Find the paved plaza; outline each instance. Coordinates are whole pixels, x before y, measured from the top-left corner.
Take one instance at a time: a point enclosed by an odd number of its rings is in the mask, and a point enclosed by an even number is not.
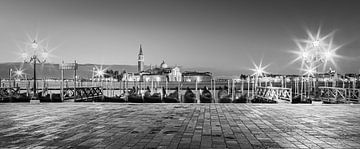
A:
[[[360,105],[312,105],[278,104],[132,104],[110,103],[44,103],[32,105],[27,103],[9,103],[0,105],[0,148],[134,148],[138,149],[143,148],[313,148],[360,148]]]

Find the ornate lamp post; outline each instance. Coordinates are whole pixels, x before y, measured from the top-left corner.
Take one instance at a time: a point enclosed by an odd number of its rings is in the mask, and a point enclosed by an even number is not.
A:
[[[41,47],[39,47],[39,45],[36,40],[34,40],[31,45],[32,50],[33,49],[30,53],[32,54],[23,53],[22,56],[24,60],[25,63],[33,63],[33,70],[34,68],[33,75],[33,87],[34,93],[32,97],[32,100],[36,100],[37,98],[36,73],[36,64],[39,63],[45,63],[47,58],[48,58],[48,53]]]
[[[326,35],[322,36],[321,37],[320,31],[320,27],[315,35],[308,30],[306,31],[308,35],[308,39],[294,39],[295,42],[298,47],[299,51],[295,51],[293,52],[299,56],[294,60],[291,62],[294,62],[298,60],[302,60],[301,66],[301,70],[306,72],[304,73],[306,74],[315,76],[314,93],[315,100],[319,100],[319,73],[318,69],[322,64],[324,71],[326,67],[328,62],[331,62],[336,68],[335,58],[341,57],[342,56],[336,54],[336,51],[340,49],[343,45],[338,46],[333,43],[334,37],[334,32],[332,32]]]
[[[325,47],[329,45],[325,45],[318,39],[314,39],[316,40],[311,41],[311,45],[303,51],[302,55],[302,59],[308,68],[306,69],[312,70],[314,75],[315,77],[315,100],[318,100],[319,96],[319,75],[318,68],[321,64],[325,63],[333,57],[333,53],[327,48]]]

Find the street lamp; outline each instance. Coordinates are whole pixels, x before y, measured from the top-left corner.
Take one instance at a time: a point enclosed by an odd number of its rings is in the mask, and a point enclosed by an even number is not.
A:
[[[300,60],[302,61],[301,70],[305,70],[305,74],[309,75],[308,76],[308,77],[312,75],[315,76],[315,87],[314,92],[315,100],[318,100],[319,96],[319,74],[318,67],[323,64],[323,69],[325,70],[327,63],[330,62],[336,67],[336,62],[335,64],[334,58],[339,57],[341,57],[340,56],[336,54],[336,51],[342,47],[343,45],[339,46],[335,46],[333,43],[333,38],[334,32],[332,32],[324,36],[320,36],[320,29],[319,29],[316,35],[311,33],[310,31],[307,31],[308,35],[308,39],[303,40],[295,40],[296,43],[300,51],[294,53],[298,54],[298,58],[294,60]],[[307,69],[302,69],[305,67]]]
[[[30,52],[31,54],[26,53],[22,53],[21,56],[24,60],[25,63],[33,63],[33,70],[34,68],[33,75],[33,87],[34,93],[32,97],[32,100],[36,100],[37,98],[36,75],[36,64],[39,63],[45,63],[47,58],[48,58],[48,53],[45,49],[40,46],[39,45],[35,39],[31,44],[32,52]]]
[[[254,62],[253,64],[255,68],[253,69],[249,69],[251,70],[255,73],[252,74],[253,77],[255,74],[256,79],[255,77],[254,84],[254,89],[251,91],[253,91],[252,95],[253,93],[253,98],[254,96],[254,90],[255,88],[256,89],[258,84],[259,76],[263,76],[264,73],[268,73],[264,70],[269,66],[269,64],[265,66],[262,66],[262,62],[261,60],[259,65],[256,65]]]
[[[333,57],[333,54],[329,50],[324,47],[319,40],[313,40],[310,47],[304,51],[303,52],[303,59],[307,67],[309,68],[307,72],[306,73],[310,74],[314,74],[315,78],[315,100],[318,100],[319,96],[319,75],[318,68],[321,64],[326,63],[327,63],[327,61]]]

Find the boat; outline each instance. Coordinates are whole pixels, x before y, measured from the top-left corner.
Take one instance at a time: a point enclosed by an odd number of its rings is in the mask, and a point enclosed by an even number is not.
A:
[[[231,96],[232,95],[228,94],[227,88],[228,90],[227,86],[224,86],[224,89],[221,88],[221,86],[218,92],[218,95],[219,103],[231,103],[232,101]]]
[[[244,94],[239,91],[236,90],[236,87],[235,90],[235,94],[234,98],[233,103],[246,103],[247,101],[247,94]]]
[[[127,102],[139,103],[143,103],[144,102],[142,97],[138,90],[138,88],[137,90],[134,86],[133,88],[129,93],[128,97],[126,98],[128,99]]]
[[[194,103],[196,100],[196,96],[188,86],[184,95],[184,103]]]
[[[147,89],[144,95],[144,102],[149,103],[160,103],[162,102],[161,97],[161,93],[155,93],[151,94],[150,88],[148,86]]]
[[[117,95],[113,97],[104,96],[103,102],[125,102],[125,99],[120,96],[117,96]]]
[[[164,95],[163,101],[166,103],[179,103],[179,98],[178,98],[179,96],[179,92],[178,94],[179,89],[177,87],[175,91],[171,93],[167,96],[165,89],[166,88],[163,88],[163,92],[165,96]]]
[[[208,87],[204,87],[202,92],[200,96],[200,102],[203,103],[211,103],[213,99],[211,93],[207,88]]]
[[[61,97],[61,95],[59,94],[47,94],[44,96],[43,97],[40,93],[38,96],[38,98],[40,101],[41,102],[62,102]]]

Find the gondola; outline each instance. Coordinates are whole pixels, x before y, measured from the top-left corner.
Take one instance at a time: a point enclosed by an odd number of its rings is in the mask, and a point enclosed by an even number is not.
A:
[[[4,97],[0,98],[0,103],[11,102],[29,102],[30,100],[30,98],[25,94],[27,93],[22,93],[24,94],[13,95],[15,96]]]
[[[164,95],[163,101],[166,103],[179,103],[179,99],[178,96],[179,98],[178,94],[179,96],[178,90],[180,89],[176,88],[176,90],[172,93],[170,93],[167,97],[166,93],[165,88],[163,88],[163,92],[165,96]]]
[[[130,92],[127,98],[129,99],[127,100],[128,102],[139,103],[143,103],[143,99],[141,95],[138,90],[138,88],[137,90],[134,86],[133,88]]]
[[[224,86],[224,89],[223,89],[220,87],[218,94],[219,103],[230,103],[232,102],[231,97],[230,93],[229,95],[227,89],[228,89],[227,86]]]
[[[246,93],[244,94],[239,91],[236,90],[236,87],[235,89],[235,94],[234,98],[233,103],[246,103],[247,101],[247,94]]]
[[[162,102],[161,97],[161,93],[153,93],[152,95],[149,87],[147,87],[147,90],[144,95],[144,102],[149,103],[160,103]]]
[[[59,94],[47,94],[44,96],[43,96],[40,94],[38,94],[38,99],[39,97],[40,102],[62,102],[61,99],[61,95]]]
[[[117,96],[113,97],[104,96],[103,102],[125,102],[125,99],[121,98],[121,96]]]
[[[184,95],[184,103],[194,103],[196,100],[196,96],[191,90],[188,86]]]
[[[212,101],[212,96],[210,91],[205,87],[204,86],[203,91],[200,96],[200,102],[203,103],[211,103]]]

